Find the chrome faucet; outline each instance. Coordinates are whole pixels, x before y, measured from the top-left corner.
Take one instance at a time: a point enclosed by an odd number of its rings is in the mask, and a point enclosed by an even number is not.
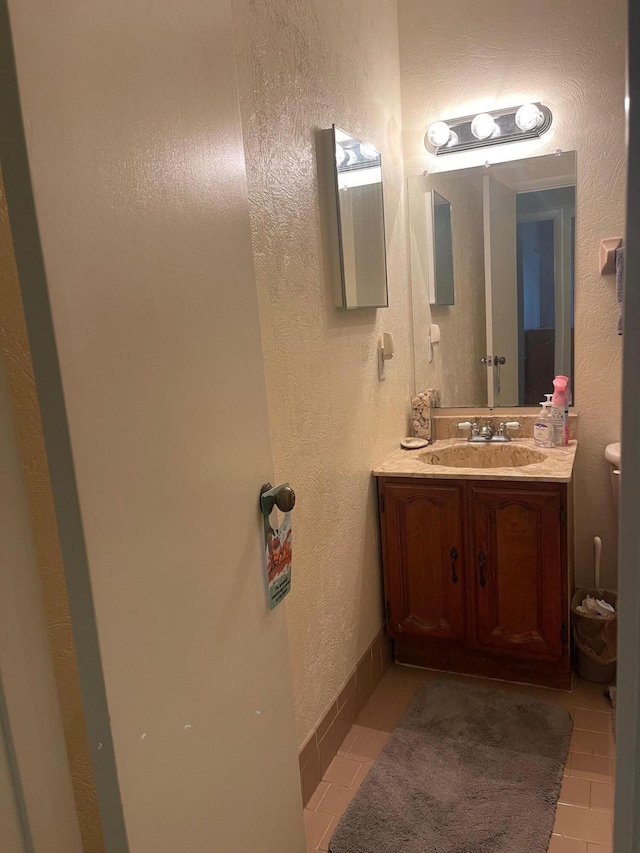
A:
[[[522,424],[516,421],[500,422],[498,429],[494,433],[494,428],[492,424],[488,423],[479,428],[477,422],[464,421],[457,424],[457,429],[470,429],[468,441],[474,443],[503,443],[510,442],[511,439],[506,430],[522,428]]]

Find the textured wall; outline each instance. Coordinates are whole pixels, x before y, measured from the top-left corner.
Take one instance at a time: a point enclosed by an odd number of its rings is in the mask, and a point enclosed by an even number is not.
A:
[[[3,522],[0,543],[0,716],[4,733],[15,761],[14,788],[22,814],[28,825],[28,851],[21,846],[15,846],[2,832],[7,807],[6,791],[0,791],[0,850],[8,853],[83,853],[69,764],[56,687],[39,567],[32,539],[30,513],[14,425],[13,408],[4,366],[0,359],[0,518]]]
[[[68,600],[38,403],[18,279],[2,178],[0,173],[0,347],[12,402],[16,438],[22,464],[36,555],[39,569],[57,688],[80,828],[85,853],[100,853],[105,850],[87,735]]]
[[[603,581],[615,585],[616,527],[604,453],[605,444],[620,438],[620,371],[621,342],[615,333],[617,309],[613,276],[600,277],[598,261],[600,239],[624,234],[625,154],[624,110],[625,0],[566,0],[560,4],[542,0],[495,0],[490,4],[459,0],[426,4],[423,0],[399,0],[403,129],[406,175],[457,168],[550,153],[558,148],[577,151],[576,316],[576,407],[580,417],[580,445],[576,475],[576,559],[578,583],[592,579],[592,537],[599,534],[603,539]],[[553,109],[553,128],[539,141],[514,144],[487,152],[462,154],[436,160],[425,151],[422,138],[430,121],[519,103],[538,99]]]
[[[413,384],[412,349],[403,184],[396,2],[392,0],[317,3],[310,0],[275,0],[269,3],[234,0],[234,27],[256,267],[276,480],[290,480],[299,497],[294,516],[294,587],[287,602],[299,742],[304,740],[382,624],[377,518],[370,467],[392,450],[407,430],[408,400]],[[333,308],[325,225],[316,172],[316,132],[334,123],[378,147],[382,153],[389,280],[389,309],[346,311]],[[397,351],[383,383],[378,380],[376,348],[381,331],[393,332]],[[251,429],[250,413],[242,428]]]
[[[416,390],[421,391],[430,386],[441,391],[441,405],[445,407],[459,405],[463,400],[467,405],[487,406],[486,368],[479,361],[486,353],[486,319],[484,287],[483,174],[479,172],[472,175],[459,176],[455,173],[442,173],[430,178],[415,177],[411,179],[437,191],[452,204],[452,235],[455,289],[455,306],[429,305],[426,278],[417,261],[427,257],[427,247],[423,244],[419,253],[411,255],[411,278],[414,316],[418,329],[414,337]],[[423,330],[432,323],[439,324],[441,331],[441,341],[433,347],[433,361],[428,360],[428,340]],[[419,236],[412,231],[410,239],[425,239],[424,229]]]

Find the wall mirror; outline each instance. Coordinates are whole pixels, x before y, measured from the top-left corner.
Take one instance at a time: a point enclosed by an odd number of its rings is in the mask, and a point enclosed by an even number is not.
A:
[[[328,173],[331,204],[330,229],[332,248],[335,304],[345,309],[387,307],[388,301],[381,155],[374,147],[341,130],[334,125],[326,134],[330,167]]]
[[[428,189],[423,181],[410,179],[408,183],[408,198],[412,226],[411,231],[411,242],[412,266],[422,273],[431,305],[455,305],[455,297],[451,203],[435,189]]]
[[[536,406],[552,388],[552,380],[558,373],[573,376],[574,344],[574,256],[576,200],[576,152],[554,155],[408,178],[411,269],[416,350],[416,375],[420,391],[428,386],[441,389],[441,405],[453,407]],[[441,341],[431,349],[428,345],[430,323],[440,325]]]

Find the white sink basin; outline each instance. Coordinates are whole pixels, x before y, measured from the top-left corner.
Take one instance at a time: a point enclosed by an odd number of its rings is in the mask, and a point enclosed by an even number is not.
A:
[[[621,464],[621,442],[615,442],[606,446],[605,451],[605,460],[616,468],[620,468]]]

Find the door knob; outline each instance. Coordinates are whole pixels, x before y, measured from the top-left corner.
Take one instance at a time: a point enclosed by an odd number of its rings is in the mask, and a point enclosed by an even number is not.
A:
[[[264,499],[272,501],[271,507],[269,511],[272,509],[274,504],[280,511],[286,513],[291,512],[295,505],[296,497],[294,490],[289,486],[285,486],[269,499]],[[261,488],[260,493],[261,507],[262,505],[262,496],[274,487],[270,483],[266,483]]]

